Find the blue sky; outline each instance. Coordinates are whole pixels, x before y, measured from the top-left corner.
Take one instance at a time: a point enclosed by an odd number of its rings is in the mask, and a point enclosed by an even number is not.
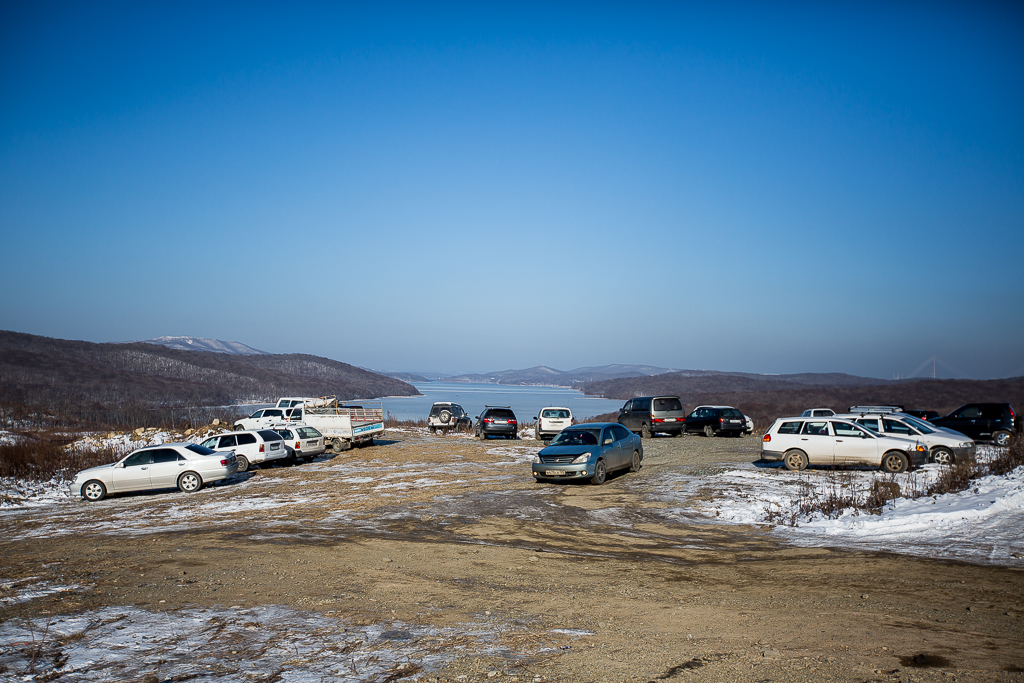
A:
[[[378,369],[464,372],[547,365],[562,369],[615,362],[775,373],[839,371],[885,378],[910,373],[935,354],[941,375],[982,378],[1024,375],[1024,12],[1010,4],[665,4],[405,5],[5,3],[0,12],[0,220],[4,248],[0,328],[98,342],[184,335],[236,340],[267,351],[312,353]]]

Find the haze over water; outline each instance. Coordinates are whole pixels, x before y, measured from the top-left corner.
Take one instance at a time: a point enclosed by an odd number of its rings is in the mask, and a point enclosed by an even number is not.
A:
[[[511,406],[519,421],[532,421],[541,408],[549,406],[569,407],[577,419],[619,410],[624,400],[588,397],[576,390],[561,387],[539,386],[512,386],[492,384],[429,382],[412,384],[424,395],[409,397],[388,397],[380,399],[383,403],[385,411],[400,420],[417,420],[426,419],[434,402],[453,402],[461,405],[475,419],[487,405]]]

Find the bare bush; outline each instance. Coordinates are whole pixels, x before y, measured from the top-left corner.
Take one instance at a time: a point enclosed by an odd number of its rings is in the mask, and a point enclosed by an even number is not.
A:
[[[0,478],[10,478],[31,482],[44,482],[53,479],[63,480],[70,479],[73,474],[81,470],[116,461],[128,452],[128,447],[109,447],[93,449],[71,447],[59,441],[46,438],[29,439],[27,438],[12,444],[0,444]]]

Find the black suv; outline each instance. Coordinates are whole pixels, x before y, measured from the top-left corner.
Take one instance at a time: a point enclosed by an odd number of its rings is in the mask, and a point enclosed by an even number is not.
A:
[[[492,406],[486,406],[484,411],[477,418],[475,436],[481,440],[485,440],[488,435],[494,435],[503,436],[507,439],[517,439],[517,420],[511,408],[507,406],[500,407]]]
[[[943,417],[932,419],[931,423],[941,427],[958,431],[976,440],[990,440],[1000,446],[1008,445],[1012,435],[1019,430],[1020,425],[1010,404],[1006,403],[971,403],[963,406]]]
[[[686,418],[683,429],[684,433],[703,433],[706,437],[719,436],[730,436],[741,437],[746,427],[746,420],[744,416],[738,409],[728,406],[697,406]]]

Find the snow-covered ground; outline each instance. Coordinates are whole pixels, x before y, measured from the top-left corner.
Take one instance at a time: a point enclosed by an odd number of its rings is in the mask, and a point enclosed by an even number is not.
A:
[[[915,498],[900,497],[884,507],[879,514],[849,509],[831,519],[819,512],[806,516],[791,516],[801,503],[816,495],[824,498],[829,492],[866,494],[874,481],[894,481],[902,491],[922,491],[939,476],[939,465],[929,464],[917,471],[896,475],[883,475],[873,470],[831,470],[811,469],[793,473],[776,464],[751,463],[723,465],[703,471],[700,476],[682,476],[666,482],[657,493],[662,499],[684,503],[671,511],[680,518],[693,521],[695,510],[709,520],[721,523],[770,526],[775,534],[797,545],[847,547],[1018,566],[1024,566],[1024,466],[1004,476],[989,476],[976,480],[970,489],[959,493]],[[979,448],[980,461],[995,454],[992,447]]]

